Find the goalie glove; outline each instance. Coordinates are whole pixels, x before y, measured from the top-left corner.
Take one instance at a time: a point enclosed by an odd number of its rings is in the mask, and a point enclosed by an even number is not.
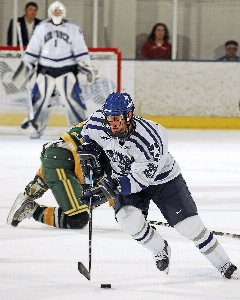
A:
[[[93,187],[84,191],[83,192],[82,196],[80,199],[84,204],[89,205],[90,199],[91,196],[92,198],[92,203],[93,207],[96,207],[108,201],[111,202],[109,203],[113,202],[116,197],[119,193],[119,184],[117,180],[115,179],[104,177],[99,183],[96,187]]]
[[[92,84],[95,80],[96,77],[98,73],[98,71],[94,69],[90,61],[86,62],[78,62],[78,68],[81,73],[87,76],[87,80],[89,84]]]
[[[24,88],[29,80],[30,80],[32,76],[35,72],[35,70],[32,64],[22,60],[18,68],[15,72],[12,78],[12,80],[17,88],[20,89]]]
[[[91,143],[85,143],[81,145],[80,145],[76,153],[79,156],[82,169],[83,173],[85,177],[89,178],[91,170],[93,173],[93,178],[94,180],[98,180],[103,176],[104,172],[99,161],[99,157],[101,153],[100,150],[95,144]]]
[[[25,193],[23,193],[33,199],[36,199],[42,197],[42,196],[48,189],[48,187],[46,183],[37,175],[33,178],[35,179],[32,181],[27,185],[25,189]]]

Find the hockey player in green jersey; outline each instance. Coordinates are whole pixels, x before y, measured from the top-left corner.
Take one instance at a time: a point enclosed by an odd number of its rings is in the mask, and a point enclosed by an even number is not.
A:
[[[34,218],[35,220],[54,227],[72,229],[80,229],[86,226],[88,222],[88,206],[84,204],[79,200],[83,190],[89,187],[89,179],[90,168],[93,172],[93,180],[95,184],[105,174],[110,175],[111,169],[108,159],[102,150],[94,144],[90,146],[85,147],[81,134],[83,123],[79,123],[71,128],[70,130],[61,136],[59,140],[52,142],[43,145],[43,149],[41,153],[41,165],[34,179],[26,187],[24,193],[19,194],[10,211],[7,220],[7,224],[17,227],[20,222],[26,218]],[[38,204],[35,200],[41,197],[50,188],[59,206],[60,207],[49,207]]]

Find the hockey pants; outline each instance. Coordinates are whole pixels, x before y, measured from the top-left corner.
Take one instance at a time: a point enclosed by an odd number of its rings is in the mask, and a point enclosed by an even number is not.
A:
[[[79,223],[81,223],[85,226],[88,221],[88,208],[85,204],[81,203],[79,199],[82,194],[83,187],[77,178],[74,173],[74,159],[72,153],[68,150],[64,148],[59,148],[54,144],[45,150],[41,157],[42,165],[42,174],[46,183],[51,190],[61,210],[70,222],[78,223],[72,226],[79,228]],[[59,210],[54,213],[59,214]],[[55,224],[48,224],[53,226]],[[47,211],[44,213],[47,214]],[[51,213],[49,210],[49,214]],[[58,220],[59,222],[62,220]],[[55,217],[56,220],[56,214]]]

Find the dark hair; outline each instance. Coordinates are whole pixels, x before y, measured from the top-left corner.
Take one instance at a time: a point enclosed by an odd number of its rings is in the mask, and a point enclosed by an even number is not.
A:
[[[34,2],[28,2],[25,7],[26,10],[29,6],[31,6],[36,7],[38,10],[38,5]]]
[[[226,47],[229,45],[236,45],[234,46],[238,47],[238,42],[237,42],[234,40],[229,40],[231,41],[227,41],[225,44],[225,48]]]
[[[163,38],[165,42],[168,42],[169,38],[169,31],[167,27],[164,23],[158,23],[154,25],[150,34],[148,37],[148,40],[153,40],[154,42],[155,38],[155,31],[158,26],[163,26],[165,31],[165,33],[164,38]]]

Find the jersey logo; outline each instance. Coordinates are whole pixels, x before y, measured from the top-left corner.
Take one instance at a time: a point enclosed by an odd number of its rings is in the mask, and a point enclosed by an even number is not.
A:
[[[44,42],[46,43],[50,40],[54,38],[58,38],[63,39],[67,44],[71,43],[69,41],[69,35],[61,31],[57,30],[53,31],[51,31],[47,33],[44,37]]]
[[[158,161],[160,157],[161,153],[160,145],[156,143],[154,145],[150,145],[149,149],[150,155],[155,159],[153,160]]]
[[[143,173],[147,178],[153,178],[157,170],[157,166],[152,163],[150,163],[147,165],[147,169],[144,170]]]
[[[106,153],[109,158],[113,163],[117,163],[117,167],[120,169],[121,174],[125,174],[128,173],[134,160],[132,156],[132,158],[127,157],[129,156],[124,155],[121,153],[110,150],[106,150]]]
[[[105,136],[101,136],[99,137],[103,140],[107,140],[111,139],[111,137]]]

